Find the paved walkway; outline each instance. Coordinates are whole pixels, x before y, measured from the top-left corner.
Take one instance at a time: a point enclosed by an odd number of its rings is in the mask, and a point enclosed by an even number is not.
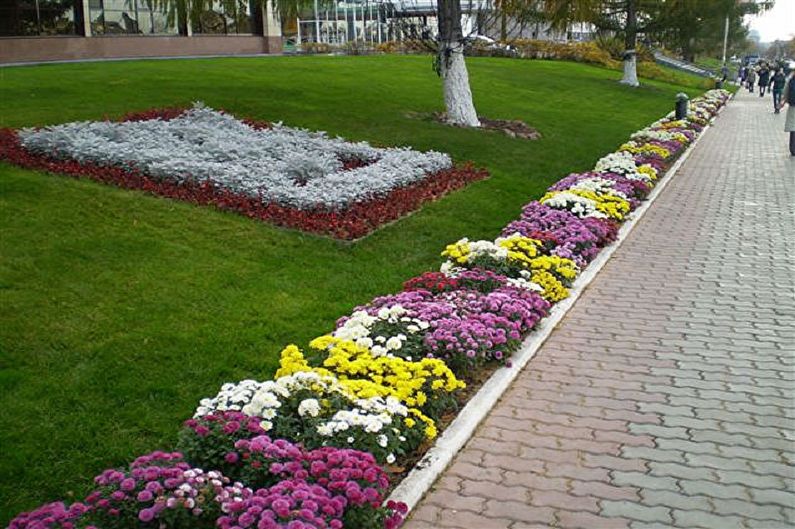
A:
[[[795,158],[788,157],[782,115],[773,116],[769,96],[762,100],[745,92],[729,105],[672,182],[510,389],[415,512],[406,528],[518,529],[532,527],[599,528],[706,527],[720,529],[795,528],[795,261],[792,254],[795,241]]]

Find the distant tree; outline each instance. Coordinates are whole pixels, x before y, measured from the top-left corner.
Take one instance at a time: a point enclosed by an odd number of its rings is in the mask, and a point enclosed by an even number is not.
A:
[[[644,34],[656,29],[661,9],[665,2],[661,0],[545,0],[547,15],[554,28],[564,29],[573,22],[584,22],[592,24],[600,31],[612,32],[623,37],[624,43],[623,63],[624,67],[621,83],[633,86],[639,86],[637,74],[637,54],[636,49],[639,34]]]
[[[659,17],[654,37],[668,48],[678,51],[684,59],[692,62],[699,55],[721,56],[723,45],[726,20],[729,24],[728,29],[729,56],[732,51],[741,52],[747,48],[746,40],[748,30],[743,21],[746,15],[757,13],[772,6],[772,1],[740,0],[667,0],[664,4]]]

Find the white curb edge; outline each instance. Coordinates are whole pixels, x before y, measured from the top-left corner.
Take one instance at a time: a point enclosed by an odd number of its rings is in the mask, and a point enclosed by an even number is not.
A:
[[[623,224],[614,243],[604,248],[572,285],[569,297],[555,305],[512,357],[513,367],[498,369],[461,410],[432,447],[393,491],[388,500],[405,503],[411,512],[455,456],[472,436],[476,429],[529,361],[536,353],[613,254],[623,243],[657,198],[672,180],[712,124],[708,124],[659,181],[647,198],[632,214],[632,218]],[[733,94],[712,120],[718,116],[733,98]]]

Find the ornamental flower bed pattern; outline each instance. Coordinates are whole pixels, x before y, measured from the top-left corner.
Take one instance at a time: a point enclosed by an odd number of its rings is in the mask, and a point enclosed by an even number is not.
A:
[[[396,219],[445,194],[489,175],[468,165],[454,166],[448,155],[431,151],[423,153],[407,148],[375,148],[364,142],[355,143],[329,137],[324,133],[241,119],[197,104],[191,109],[152,111],[131,115],[121,121],[77,122],[36,129],[0,130],[0,158],[25,167],[82,177],[232,211],[283,226],[349,239],[360,238],[383,224]]]
[[[422,453],[437,434],[437,421],[457,408],[456,396],[477,371],[490,365],[510,365],[510,356],[555,303],[567,297],[573,281],[604,247],[614,241],[621,223],[626,221],[684,149],[693,141],[730,97],[728,91],[714,90],[692,101],[690,118],[676,121],[669,115],[633,135],[630,141],[598,161],[593,171],[570,175],[553,185],[541,199],[524,206],[520,218],[508,224],[496,241],[460,240],[445,247],[441,269],[407,280],[401,293],[379,297],[340,319],[332,333],[313,340],[303,352],[293,344],[285,348],[275,380],[224,383],[217,395],[202,400],[180,434],[179,452],[157,452],[137,459],[126,469],[104,471],[96,480],[98,489],[81,502],[47,504],[12,520],[10,529],[139,528],[177,529],[183,527],[321,529],[394,529],[401,525],[407,506],[385,500],[390,473],[399,473]]]

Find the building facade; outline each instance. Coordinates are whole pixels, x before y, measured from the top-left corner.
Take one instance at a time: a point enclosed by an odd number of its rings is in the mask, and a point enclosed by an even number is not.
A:
[[[0,0],[0,63],[107,58],[260,54],[282,52],[281,25],[269,0]]]

